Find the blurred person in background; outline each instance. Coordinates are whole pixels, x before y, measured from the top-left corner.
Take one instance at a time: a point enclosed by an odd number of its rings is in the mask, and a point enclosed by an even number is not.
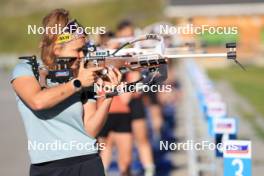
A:
[[[131,130],[131,111],[129,106],[129,102],[131,98],[131,93],[125,93],[120,95],[113,98],[113,101],[109,111],[108,118],[103,128],[100,132],[98,136],[99,142],[105,144],[104,150],[100,151],[100,155],[102,159],[105,170],[107,171],[111,163],[112,159],[112,155],[113,147],[116,146],[118,153],[118,165],[120,173],[123,176],[131,175],[130,171],[130,167],[132,160],[132,146],[133,146]],[[120,45],[117,41],[110,42],[114,35],[109,36],[104,36],[100,35],[99,46],[103,48],[106,47],[106,48],[115,49]],[[126,82],[126,75],[124,75],[122,80]]]
[[[117,128],[112,130],[112,131],[104,141],[106,141],[106,146],[107,150],[102,151],[101,154],[104,163],[107,169],[111,161],[112,148],[115,143],[118,151],[118,162],[121,173],[125,175],[130,172],[123,173],[130,167],[132,156],[132,149],[133,147],[132,136],[135,140],[135,142],[139,152],[139,156],[143,166],[144,170],[146,176],[152,176],[155,172],[155,168],[152,153],[151,145],[148,139],[147,130],[145,108],[143,102],[142,95],[138,93],[126,93],[126,95],[122,95],[119,97],[114,98],[113,103],[110,109],[111,114],[109,120],[106,125],[105,128],[111,131],[111,127],[107,126],[107,124],[111,124]],[[132,23],[128,20],[123,20],[118,24],[116,34],[117,39],[116,42],[118,45],[118,39],[126,38],[130,38],[134,36],[134,27]],[[131,72],[127,74],[126,81],[131,82],[138,80],[140,76],[138,72]],[[128,108],[125,115],[124,113],[117,109],[117,107],[124,109],[124,108]],[[127,121],[127,124],[122,127],[120,123],[121,119],[119,118],[123,118],[122,121]],[[119,130],[123,129],[126,125],[130,127],[124,132]],[[114,46],[112,41],[110,46]],[[110,119],[117,119],[114,121]],[[114,124],[120,124],[119,126]]]
[[[99,47],[104,48],[114,48],[114,47],[109,45],[109,41],[115,37],[115,36],[114,32],[110,31],[105,32],[107,33],[101,34],[99,35],[98,42],[97,42],[99,45]]]
[[[77,176],[104,176],[104,168],[100,157],[97,153],[96,142],[95,138],[103,126],[106,120],[108,111],[112,102],[112,98],[102,100],[99,108],[94,97],[94,93],[89,91],[84,92],[84,88],[91,86],[96,82],[96,71],[99,71],[103,68],[85,68],[82,60],[83,54],[80,50],[85,44],[86,34],[77,32],[75,29],[62,34],[50,34],[52,33],[43,34],[41,42],[41,61],[45,68],[50,69],[55,68],[55,57],[73,57],[71,68],[75,78],[65,84],[54,84],[47,82],[47,87],[42,87],[33,70],[31,65],[27,62],[21,62],[14,68],[11,82],[16,95],[18,107],[24,123],[29,142],[46,145],[51,144],[55,141],[58,141],[69,146],[72,141],[76,141],[78,145],[89,146],[81,149],[76,147],[66,148],[60,148],[57,150],[49,149],[41,150],[28,148],[31,160],[30,176]],[[70,20],[69,12],[63,9],[57,9],[52,11],[44,17],[42,22],[44,27],[51,27],[60,25],[71,29],[72,25],[78,25],[77,21]],[[109,69],[110,80],[108,83],[112,85],[118,85],[121,79],[121,74],[116,68]],[[44,76],[41,73],[40,77]]]
[[[148,134],[147,130],[148,130],[146,122],[146,118],[145,107],[143,101],[143,95],[140,93],[133,93],[130,100],[129,105],[131,110],[132,124],[132,132],[135,143],[139,153],[139,157],[144,169],[144,175],[147,176],[153,176],[155,173],[155,168],[153,159],[151,146],[148,138]],[[128,20],[123,20],[118,24],[117,29],[117,37],[122,38],[126,38],[133,37],[135,31],[134,26],[132,22]],[[131,82],[137,81],[140,77],[140,73],[138,72],[131,72],[128,76],[128,81]]]

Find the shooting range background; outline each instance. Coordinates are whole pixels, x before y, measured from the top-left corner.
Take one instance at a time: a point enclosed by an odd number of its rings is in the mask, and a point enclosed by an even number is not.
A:
[[[248,4],[253,6],[246,11],[243,7],[233,10],[228,2],[222,1],[225,11],[221,11],[217,3],[211,6],[215,13],[200,14],[200,9],[197,10],[195,0],[184,1],[138,0],[78,0],[74,1],[66,0],[57,0],[55,5],[54,1],[49,0],[2,0],[0,3],[0,73],[0,110],[1,114],[0,127],[1,150],[0,151],[0,175],[17,176],[26,176],[29,168],[29,158],[27,152],[27,142],[22,121],[17,110],[15,97],[9,84],[10,74],[10,70],[17,61],[17,55],[38,54],[38,47],[39,35],[27,35],[27,24],[33,24],[40,25],[41,20],[44,15],[52,9],[62,7],[70,10],[72,16],[76,18],[85,26],[105,26],[109,29],[113,29],[118,21],[125,18],[131,19],[139,27],[143,27],[152,23],[166,20],[176,24],[185,24],[191,21],[194,25],[208,24],[214,26],[226,26],[233,25],[239,27],[239,34],[227,36],[215,35],[191,36],[181,36],[184,38],[192,38],[198,41],[203,41],[208,43],[208,52],[214,52],[223,51],[224,47],[224,43],[231,39],[237,40],[238,44],[238,58],[247,68],[247,72],[243,72],[235,64],[222,60],[211,60],[198,61],[199,65],[206,68],[211,79],[216,81],[215,84],[216,88],[224,98],[227,103],[229,112],[231,116],[235,116],[239,118],[239,131],[238,135],[240,139],[252,140],[253,150],[253,156],[252,158],[253,176],[264,172],[264,160],[263,156],[264,140],[264,110],[263,106],[264,94],[264,81],[263,77],[264,73],[263,65],[264,49],[264,13],[259,12],[255,7],[257,2]],[[195,120],[190,122],[186,117],[190,116],[190,110],[194,110],[197,105],[197,100],[184,98],[178,107],[177,122],[177,128],[173,131],[180,141],[188,140],[191,123],[196,124],[203,123]],[[170,172],[171,175],[187,175],[193,167],[198,167],[197,161],[194,159],[193,155],[184,151],[171,153],[169,157],[176,168]],[[188,78],[184,68],[185,62],[181,60],[176,68],[175,66],[175,75],[180,78],[184,97],[190,97],[195,88],[188,82]],[[173,9],[175,7],[183,9],[185,7],[191,8],[193,16],[187,16]],[[204,125],[197,125],[193,132],[203,136]],[[217,175],[222,175],[222,162],[218,160],[214,163],[217,168]],[[200,7],[203,11],[207,11],[209,0]],[[240,5],[242,0],[234,0],[234,4]],[[262,3],[256,6],[263,7]],[[201,119],[198,114],[197,119]]]

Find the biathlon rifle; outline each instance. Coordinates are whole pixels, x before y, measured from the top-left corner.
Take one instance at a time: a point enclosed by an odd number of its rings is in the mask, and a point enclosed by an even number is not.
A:
[[[131,41],[125,43],[116,49],[100,49],[94,45],[87,43],[81,50],[84,54],[83,59],[87,67],[106,67],[96,74],[103,79],[107,79],[108,72],[107,69],[108,66],[113,66],[117,68],[124,74],[131,71],[141,71],[141,77],[138,81],[129,83],[128,82],[127,86],[138,85],[145,86],[153,84],[159,84],[167,79],[167,65],[169,59],[200,58],[225,58],[229,60],[234,60],[244,71],[245,69],[236,59],[237,55],[236,50],[236,43],[226,43],[227,52],[221,53],[198,53],[176,54],[166,54],[166,50],[163,39],[161,36],[154,34],[148,34],[135,39]],[[48,76],[51,80],[51,82],[57,82],[61,83],[66,82],[72,79],[73,75],[70,68],[72,61],[77,58],[71,57],[58,57],[55,61],[56,69],[49,70]],[[157,46],[153,49],[127,48],[125,47],[129,46],[133,46],[137,42],[145,41],[146,40],[152,40],[158,42]],[[106,97],[112,97],[121,93],[115,90],[114,92],[103,95]],[[134,90],[127,89],[126,90],[132,91]],[[33,57],[32,59],[37,58]]]

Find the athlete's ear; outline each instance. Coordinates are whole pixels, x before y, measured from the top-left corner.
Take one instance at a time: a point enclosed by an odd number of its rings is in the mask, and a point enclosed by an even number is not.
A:
[[[53,52],[56,56],[60,56],[61,54],[62,46],[58,44],[55,44],[53,47]]]

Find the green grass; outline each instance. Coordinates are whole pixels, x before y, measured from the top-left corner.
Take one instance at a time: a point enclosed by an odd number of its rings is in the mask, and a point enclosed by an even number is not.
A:
[[[248,65],[246,73],[240,69],[236,67],[232,67],[223,69],[212,69],[208,70],[208,73],[210,77],[214,80],[218,81],[219,80],[225,80],[230,82],[232,86],[237,92],[248,100],[253,106],[256,110],[258,112],[264,117],[264,81],[263,77],[264,75],[264,67],[261,67],[249,66]],[[264,139],[264,129],[257,123],[256,119],[256,115],[252,112],[248,112],[240,107],[238,107],[241,114],[244,119],[250,123],[252,127],[255,131],[256,135],[262,139]]]
[[[261,33],[261,41],[263,45],[264,43],[264,28],[262,28]]]
[[[108,0],[106,1],[101,1],[98,3],[91,3],[73,6],[67,7],[69,6],[54,5],[53,9],[54,8],[65,8],[70,10],[71,16],[79,21],[85,26],[105,26],[109,29],[114,29],[117,22],[122,19],[126,18],[133,20],[137,26],[142,26],[153,23],[157,20],[163,20],[162,11],[163,5],[161,0],[154,0],[150,1],[142,0]],[[0,23],[0,32],[1,36],[0,43],[0,52],[14,52],[18,53],[25,52],[34,52],[38,51],[38,45],[40,37],[39,35],[27,35],[27,28],[28,24],[40,26],[42,18],[51,10],[41,10],[25,16],[5,17],[1,18]]]
[[[264,68],[262,67],[248,66],[247,71],[243,71],[239,68],[238,67],[234,67],[222,69],[212,69],[208,71],[209,76],[215,80],[224,80],[229,81],[235,90],[244,97],[255,107],[256,111],[257,111],[262,114],[263,118],[264,116],[264,78],[263,80],[264,72]]]
[[[255,118],[255,115],[242,109],[240,109],[241,114],[242,112],[243,117],[246,121],[250,123],[255,131],[256,135],[262,139],[264,139],[264,130],[257,122]]]
[[[239,37],[238,34],[210,34],[209,32],[205,32],[205,33],[199,36],[199,39],[208,45],[213,46],[219,46],[229,42],[232,42],[239,41]]]

